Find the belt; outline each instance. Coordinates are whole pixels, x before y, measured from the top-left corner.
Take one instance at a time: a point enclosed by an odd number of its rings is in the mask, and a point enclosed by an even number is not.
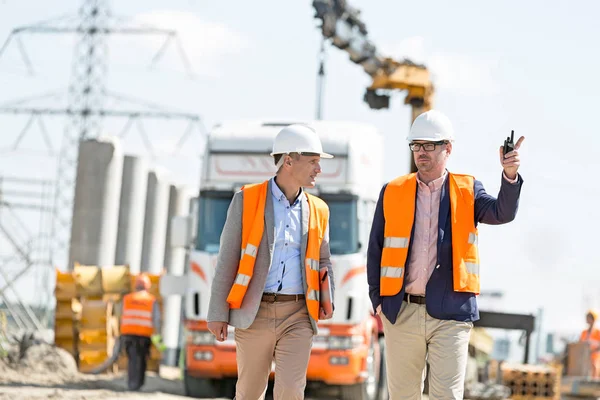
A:
[[[425,296],[418,296],[406,293],[405,294],[403,299],[409,303],[424,304],[426,304],[426,300]]]
[[[293,301],[303,300],[306,296],[303,294],[287,294],[267,293],[263,293],[262,297],[262,301],[270,303],[278,302]]]

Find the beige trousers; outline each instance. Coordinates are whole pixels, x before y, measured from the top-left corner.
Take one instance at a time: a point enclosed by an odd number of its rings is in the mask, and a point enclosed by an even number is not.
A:
[[[247,330],[235,329],[236,353],[238,368],[238,379],[236,387],[236,400],[255,400],[264,399],[273,360],[275,365],[274,400],[303,400],[306,383],[306,376],[313,338],[313,333],[305,300],[268,303],[262,302],[253,324]]]
[[[385,315],[380,314],[383,322],[386,348],[386,360],[388,387],[391,400],[421,400],[424,384],[426,360],[429,364],[429,400],[462,400],[468,355],[468,344],[473,323],[435,319],[427,313],[426,306],[404,301],[396,323],[392,325]]]

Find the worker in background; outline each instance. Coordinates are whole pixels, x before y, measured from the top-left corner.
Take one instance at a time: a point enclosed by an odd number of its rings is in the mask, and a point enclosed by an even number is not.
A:
[[[449,172],[445,167],[453,149],[454,133],[450,120],[440,112],[433,110],[419,115],[412,124],[408,139],[418,172],[397,177],[383,186],[377,203],[369,240],[367,265],[369,292],[374,312],[380,316],[383,323],[386,348],[388,386],[391,400],[420,399],[424,384],[426,360],[430,366],[429,395],[432,399],[463,399],[469,340],[473,322],[479,318],[476,296],[480,291],[477,223],[496,225],[508,223],[515,218],[523,180],[518,173],[520,163],[519,150],[524,138],[518,138],[514,151],[504,154],[500,148],[500,163],[503,169],[498,199],[487,194],[481,182],[468,175],[461,175]],[[511,264],[510,254],[502,253],[507,263]]]
[[[591,377],[596,378],[600,378],[600,330],[594,326],[598,318],[597,312],[589,309],[586,315],[586,320],[588,324],[588,328],[580,333],[580,342],[589,342],[591,354],[590,356],[591,368]]]
[[[148,358],[150,354],[150,347],[153,342],[161,349],[160,323],[160,309],[155,297],[148,291],[152,285],[147,275],[142,274],[137,277],[135,284],[135,291],[127,294],[123,297],[120,324],[121,343],[125,350],[128,357],[128,390],[138,391],[144,385]]]
[[[320,269],[325,268],[332,279],[329,242],[329,209],[324,201],[306,192],[303,188],[313,188],[321,171],[320,159],[334,157],[322,151],[322,145],[316,131],[305,125],[291,125],[282,129],[274,140],[272,154],[277,171],[275,176],[259,184],[247,185],[235,194],[230,205],[220,240],[220,247],[208,310],[208,328],[220,342],[228,339],[228,325],[234,326],[238,372],[235,399],[240,400],[256,400],[264,398],[273,360],[275,364],[274,400],[296,400],[304,398],[307,370],[313,337],[317,332],[317,321],[331,318],[332,313],[327,314],[320,305],[319,277]]]

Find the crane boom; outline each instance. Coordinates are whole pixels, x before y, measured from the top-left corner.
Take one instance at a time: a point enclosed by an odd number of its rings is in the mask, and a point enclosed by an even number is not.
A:
[[[434,86],[431,80],[429,70],[424,66],[405,59],[398,61],[388,57],[384,57],[379,54],[376,47],[367,37],[368,32],[365,24],[360,18],[360,11],[349,6],[346,0],[313,0],[313,7],[315,11],[315,18],[321,21],[321,31],[324,39],[331,39],[332,44],[336,47],[347,52],[351,61],[362,66],[364,70],[372,79],[371,85],[367,88],[363,99],[371,109],[382,109],[389,108],[390,91],[407,91],[404,103],[412,107],[411,123],[420,114],[431,109],[433,105]],[[415,173],[416,167],[411,156],[410,171]]]

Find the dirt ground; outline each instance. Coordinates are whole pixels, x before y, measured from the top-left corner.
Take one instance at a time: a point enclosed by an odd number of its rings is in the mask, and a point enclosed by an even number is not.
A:
[[[92,375],[79,373],[73,357],[66,351],[41,342],[31,347],[21,357],[17,348],[10,349],[9,355],[0,359],[0,399],[84,399],[88,400],[103,399],[187,399],[183,395],[183,386],[179,378],[179,372],[178,368],[161,367],[160,377],[154,373],[147,373],[146,381],[140,392],[127,392],[125,377],[123,373],[115,375],[111,374]]]

